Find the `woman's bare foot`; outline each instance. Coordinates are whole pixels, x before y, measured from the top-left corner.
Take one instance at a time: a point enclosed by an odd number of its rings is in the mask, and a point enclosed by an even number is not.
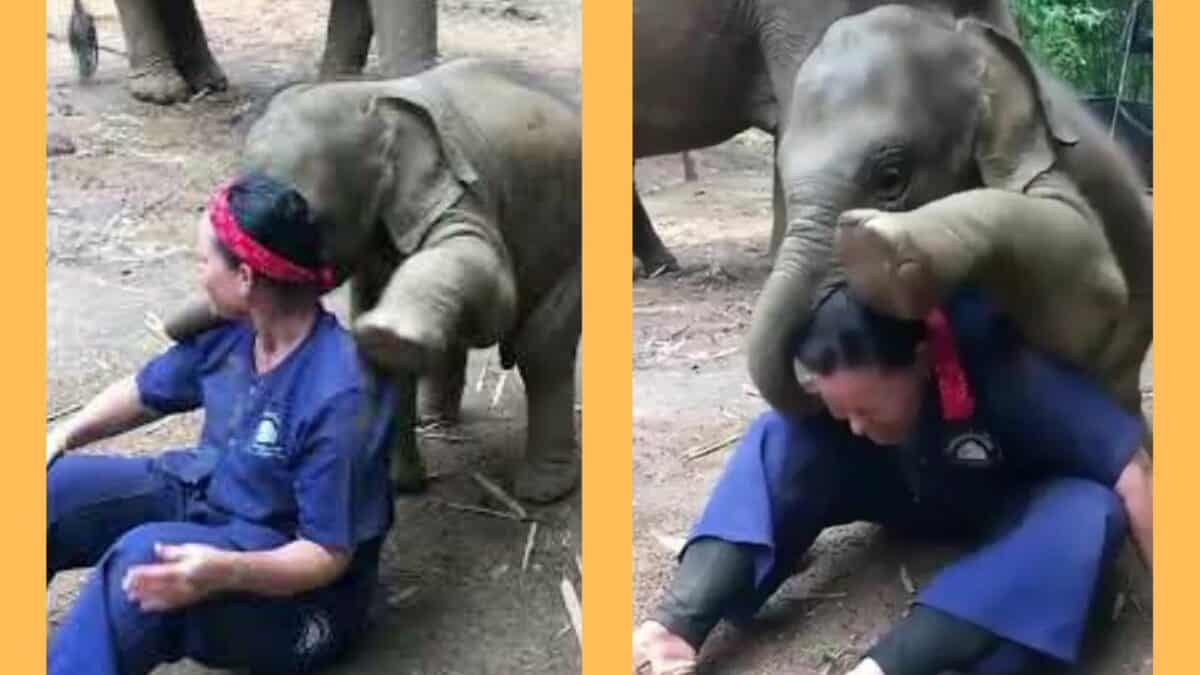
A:
[[[672,633],[663,625],[654,621],[645,621],[635,632],[633,637],[634,675],[694,675],[696,666],[696,651],[682,638]]]

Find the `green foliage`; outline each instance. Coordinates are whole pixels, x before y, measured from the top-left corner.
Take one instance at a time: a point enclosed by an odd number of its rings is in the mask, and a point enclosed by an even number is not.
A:
[[[1036,60],[1076,87],[1081,93],[1093,95],[1115,95],[1120,81],[1127,26],[1137,0],[1010,0],[1023,39],[1027,48]],[[1135,54],[1129,56],[1123,98],[1127,100],[1151,100],[1152,56]]]

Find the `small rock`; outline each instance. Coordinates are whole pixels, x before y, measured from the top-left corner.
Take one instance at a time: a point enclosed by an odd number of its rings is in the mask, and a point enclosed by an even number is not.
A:
[[[47,157],[75,154],[77,150],[76,146],[71,138],[63,134],[55,132],[51,132],[47,134]]]
[[[493,568],[489,573],[489,575],[493,581],[499,580],[502,576],[508,572],[509,568],[509,564],[501,564]]]

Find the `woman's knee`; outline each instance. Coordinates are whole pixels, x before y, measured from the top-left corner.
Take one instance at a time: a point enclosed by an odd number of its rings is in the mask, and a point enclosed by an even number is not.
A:
[[[1075,478],[1058,478],[1040,488],[1036,500],[1038,507],[1052,514],[1055,519],[1064,523],[1063,532],[1069,538],[1069,533],[1102,543],[1106,553],[1113,553],[1127,533],[1128,522],[1122,501],[1113,489],[1093,481]]]

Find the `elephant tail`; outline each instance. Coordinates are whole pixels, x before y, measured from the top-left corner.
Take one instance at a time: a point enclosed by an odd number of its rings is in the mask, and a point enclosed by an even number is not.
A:
[[[70,17],[68,29],[68,42],[75,58],[80,80],[87,80],[95,73],[98,63],[99,45],[95,25],[94,17],[83,7],[82,0],[74,0],[72,13]]]

